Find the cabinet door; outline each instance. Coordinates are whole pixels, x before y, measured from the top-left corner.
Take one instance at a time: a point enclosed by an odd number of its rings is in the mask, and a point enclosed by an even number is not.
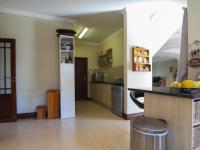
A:
[[[89,84],[90,97],[90,98],[94,99],[94,88],[92,87],[94,87],[92,83]]]
[[[112,100],[111,91],[112,93],[111,89],[111,85],[106,85],[104,89],[105,89],[105,105],[109,107],[110,109],[111,107],[111,102]]]
[[[111,85],[109,84],[92,84],[91,82],[90,87],[90,93],[91,97],[93,100],[105,105],[106,107],[107,105],[110,109],[111,105]]]
[[[96,93],[96,100],[100,103],[102,103],[102,84],[97,84]]]
[[[59,116],[59,92],[57,91],[50,91],[52,92],[48,92],[48,111],[47,115],[48,113],[48,117],[49,119],[52,118],[58,118]]]
[[[106,98],[107,92],[107,86],[109,85],[104,84],[106,85],[102,85],[102,101],[101,99],[102,104],[106,105],[106,101],[107,97]]]
[[[61,64],[60,67],[60,85],[61,89],[60,96],[61,102],[60,100],[61,112],[61,118],[63,119],[68,118],[75,117],[75,86],[74,82],[75,80],[74,69],[74,65],[72,64]]]
[[[90,83],[90,96],[93,100],[98,101],[98,85],[94,83]]]

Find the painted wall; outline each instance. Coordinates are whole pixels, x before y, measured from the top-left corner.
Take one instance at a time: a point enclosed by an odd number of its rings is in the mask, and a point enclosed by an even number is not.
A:
[[[189,44],[193,43],[196,40],[200,41],[200,21],[199,17],[200,11],[199,7],[200,5],[200,1],[198,0],[188,0],[188,34]],[[200,67],[196,68],[188,67],[188,78],[191,79],[195,79],[196,72],[199,71],[200,71]]]
[[[106,50],[110,48],[112,48],[113,56],[113,63],[112,65],[113,67],[118,66],[123,66],[123,62],[124,48],[124,33],[123,29],[120,29],[120,30],[114,33],[108,37],[100,43],[100,49],[98,50],[102,51]]]
[[[58,38],[56,35],[56,28],[72,28],[72,25],[64,23],[58,22],[29,17],[20,16],[0,13],[0,37],[5,38],[16,38],[16,71],[17,93],[17,113],[21,113],[34,112],[37,105],[42,105],[46,104],[46,90],[51,89],[59,89],[59,80],[58,48]]]
[[[97,64],[97,52],[99,49],[99,44],[90,43],[86,42],[77,42],[76,40],[76,49],[75,56],[78,57],[87,57],[88,59],[88,68],[89,70],[93,69],[97,69],[99,68]]]
[[[92,73],[102,71],[100,72],[104,72],[105,76],[105,81],[112,82],[113,82],[113,78],[115,73],[117,76],[117,78],[122,78],[123,80],[123,60],[124,42],[123,37],[124,39],[123,29],[121,29],[116,32],[112,34],[101,42],[100,43],[96,43],[84,42],[76,41],[76,57],[87,57],[88,59],[88,66],[89,72],[88,77],[89,81],[91,81]],[[100,51],[110,49],[108,48],[112,48],[113,52],[113,62],[112,67],[110,67],[100,68],[97,63],[97,52]]]
[[[124,28],[125,42],[124,65],[125,95],[124,99],[125,99],[125,114],[139,113],[143,111],[134,104],[130,98],[128,88],[135,88],[152,87],[152,72],[132,72],[132,46],[136,45],[137,46],[141,46],[146,48],[150,50],[150,57],[154,56],[154,55],[172,35],[181,25],[182,21],[183,11],[181,6],[176,6],[175,3],[165,2],[158,2],[139,2],[132,5],[126,8],[124,16]],[[151,57],[150,62],[151,64]]]
[[[123,70],[123,66],[124,56],[123,58],[124,52],[124,33],[123,28],[122,28],[109,36],[101,42],[99,44],[99,51],[105,51],[109,49],[109,48],[113,48],[112,49],[113,60],[112,67],[99,67],[99,69],[94,70],[93,69],[91,73],[94,72],[100,72],[98,71],[104,72],[104,81],[109,82],[114,82],[114,74],[116,75],[117,79],[123,79],[124,77]],[[90,76],[90,81],[91,79],[91,74]]]

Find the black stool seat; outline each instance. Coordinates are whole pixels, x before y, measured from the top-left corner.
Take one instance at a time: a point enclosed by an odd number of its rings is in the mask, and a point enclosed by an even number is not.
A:
[[[131,91],[130,94],[130,96],[133,101],[139,108],[144,109],[144,103],[140,102],[137,98],[142,97],[144,97],[144,92],[138,91]]]

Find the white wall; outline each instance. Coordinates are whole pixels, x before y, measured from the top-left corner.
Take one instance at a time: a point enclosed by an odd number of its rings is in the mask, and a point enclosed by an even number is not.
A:
[[[134,113],[138,113],[144,111],[138,108],[133,103],[130,98],[128,88],[133,88],[152,87],[152,72],[132,72],[132,54],[131,49],[133,45],[145,47],[150,50],[150,57],[152,57],[161,47],[172,35],[177,29],[181,26],[182,20],[183,11],[180,6],[176,6],[174,3],[164,2],[138,2],[126,8],[126,11],[124,15],[124,23],[125,47],[124,62],[125,94],[125,113],[129,114]],[[150,61],[151,64],[151,58]]]
[[[198,0],[188,0],[188,34],[189,44],[191,44],[196,40],[200,41],[200,11],[199,7],[200,5],[200,1]],[[199,71],[200,71],[200,68],[198,67],[196,68],[188,67],[188,78],[191,79],[195,79],[196,72]]]
[[[54,88],[57,89],[59,88],[59,77],[58,73],[59,69],[58,54],[58,38],[56,35],[56,29],[61,28],[72,28],[71,24],[62,23],[58,22],[34,18],[0,13],[0,38],[16,38],[16,72],[17,94],[17,113],[21,113],[34,112],[37,105],[42,105],[46,104],[46,90]]]

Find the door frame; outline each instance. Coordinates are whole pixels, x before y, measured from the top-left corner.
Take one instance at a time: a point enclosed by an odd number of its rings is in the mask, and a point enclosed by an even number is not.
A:
[[[0,119],[0,123],[3,122],[13,122],[17,121],[17,115],[16,100],[16,43],[15,39],[4,38],[0,38],[1,43],[2,42],[6,42],[11,43],[11,83],[12,87],[11,85],[12,92],[11,97],[12,101],[11,105],[12,111],[11,118],[7,119]],[[6,95],[2,95],[3,97],[5,96],[6,98]]]
[[[87,88],[86,88],[87,94],[86,94],[87,96],[86,96],[86,99],[88,99],[88,58],[87,57],[75,57],[75,61],[76,61],[76,58],[78,59],[85,59],[87,62],[86,74],[87,74],[86,82],[87,82]],[[76,74],[75,74],[75,77],[76,77]],[[76,90],[76,87],[75,87],[75,90]],[[77,79],[75,78],[75,80]],[[75,95],[75,97],[77,96]],[[75,66],[75,67],[77,67]],[[75,73],[77,73],[75,72]],[[75,85],[76,86],[76,84]],[[76,70],[76,69],[75,69]],[[75,98],[76,99],[76,98]],[[77,101],[77,100],[76,101]]]

